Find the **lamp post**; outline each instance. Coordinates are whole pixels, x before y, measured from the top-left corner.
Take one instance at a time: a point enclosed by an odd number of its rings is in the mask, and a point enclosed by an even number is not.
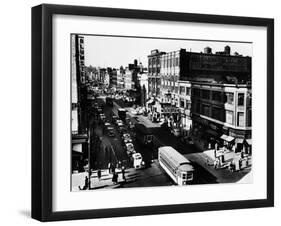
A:
[[[90,162],[91,158],[90,147],[91,147],[90,142],[90,127],[88,127],[88,175],[89,181],[88,188],[90,191],[91,185],[91,160]]]

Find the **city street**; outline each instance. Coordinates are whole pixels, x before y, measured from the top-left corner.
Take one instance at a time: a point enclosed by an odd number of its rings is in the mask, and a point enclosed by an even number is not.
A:
[[[108,188],[133,187],[160,186],[166,186],[175,184],[166,172],[162,168],[159,164],[158,160],[157,149],[152,150],[145,148],[136,142],[134,129],[129,128],[129,126],[125,125],[127,132],[131,135],[136,152],[141,153],[146,166],[144,169],[134,169],[132,158],[128,156],[120,133],[117,126],[112,123],[112,118],[117,111],[118,106],[115,102],[113,106],[108,106],[105,102],[105,96],[101,96],[94,101],[102,108],[107,122],[111,123],[114,129],[114,136],[109,136],[104,127],[104,122],[97,118],[95,114],[91,114],[91,156],[93,164],[91,167],[93,171],[91,178],[91,189]],[[191,161],[195,171],[194,178],[191,184],[231,183],[238,181],[251,170],[242,171],[230,173],[229,169],[215,169],[212,164],[206,164],[206,158],[212,161],[205,153],[195,147],[195,145],[182,143],[178,137],[160,127],[159,123],[153,123],[146,117],[142,115],[134,115],[130,113],[131,108],[127,108],[127,117],[132,124],[139,123],[156,127],[153,134],[155,140],[162,146],[170,146],[174,147],[182,154]],[[87,173],[80,173],[72,176],[73,184],[73,191],[79,190],[78,186],[83,187],[84,183],[84,179]],[[108,167],[109,163],[115,166],[118,174],[118,183],[112,182],[112,176],[108,171]],[[125,174],[126,180],[122,177],[120,169],[121,165],[126,168]],[[97,169],[102,171],[101,178],[97,180]]]

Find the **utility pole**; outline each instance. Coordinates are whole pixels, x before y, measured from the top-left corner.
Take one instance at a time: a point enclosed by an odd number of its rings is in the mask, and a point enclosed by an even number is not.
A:
[[[88,113],[88,131],[87,130],[88,134],[88,176],[89,180],[88,188],[90,191],[91,187],[91,141],[90,126],[90,121],[89,123],[90,119],[89,121],[90,117]],[[89,112],[89,106],[88,108],[88,112]]]

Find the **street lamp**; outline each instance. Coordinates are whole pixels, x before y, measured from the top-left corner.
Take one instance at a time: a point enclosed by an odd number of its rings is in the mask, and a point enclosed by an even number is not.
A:
[[[90,143],[90,127],[88,127],[88,173],[89,181],[88,188],[90,191],[91,185],[91,163],[90,159],[91,161],[90,148],[91,144]]]

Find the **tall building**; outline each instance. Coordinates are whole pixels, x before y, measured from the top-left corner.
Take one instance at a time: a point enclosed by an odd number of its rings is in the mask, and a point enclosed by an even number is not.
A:
[[[179,50],[166,53],[161,56],[161,65],[160,69],[161,79],[161,83],[160,90],[161,88],[160,97],[162,103],[169,103],[173,105],[174,106],[178,106],[178,94],[179,80],[184,80],[181,78],[184,78],[188,71],[186,70],[188,69],[187,58],[186,50],[185,49],[181,49]]]
[[[124,89],[125,87],[125,81],[124,83],[125,77],[125,70],[122,66],[118,69],[117,70],[117,88],[120,89]]]
[[[192,127],[195,132],[206,134],[207,141],[221,139],[235,143],[236,149],[240,149],[243,142],[251,143],[251,78],[252,74],[251,67],[251,57],[239,55],[238,53],[231,54],[231,48],[227,45],[224,50],[213,53],[210,47],[204,48],[204,52],[188,52],[184,49],[161,54],[158,58],[160,61],[160,67],[155,67],[160,73],[160,100],[161,108],[160,113],[163,115],[172,115],[177,125],[182,128]],[[148,79],[148,87],[154,87],[153,79]],[[159,55],[158,51],[150,55],[148,59],[158,59],[150,56]]]
[[[216,140],[220,138],[228,142],[235,142],[237,151],[241,150],[244,141],[251,139],[252,120],[251,105],[251,85],[247,84],[218,84],[198,82],[192,82],[192,109],[193,129],[196,135],[208,141]]]
[[[83,170],[83,160],[85,156],[87,148],[87,139],[86,126],[87,128],[86,119],[86,109],[87,91],[85,83],[85,76],[84,53],[84,37],[77,35],[72,35],[71,38],[72,49],[71,50],[71,68],[72,90],[72,112],[71,116],[72,120],[71,122],[72,134],[72,171],[79,171]]]
[[[161,79],[160,74],[160,70],[161,66],[160,61],[162,55],[166,53],[162,52],[159,52],[159,50],[155,49],[156,50],[152,50],[150,55],[148,55],[148,85],[149,83],[148,90],[148,95],[151,96],[157,96],[157,98],[160,94]]]

